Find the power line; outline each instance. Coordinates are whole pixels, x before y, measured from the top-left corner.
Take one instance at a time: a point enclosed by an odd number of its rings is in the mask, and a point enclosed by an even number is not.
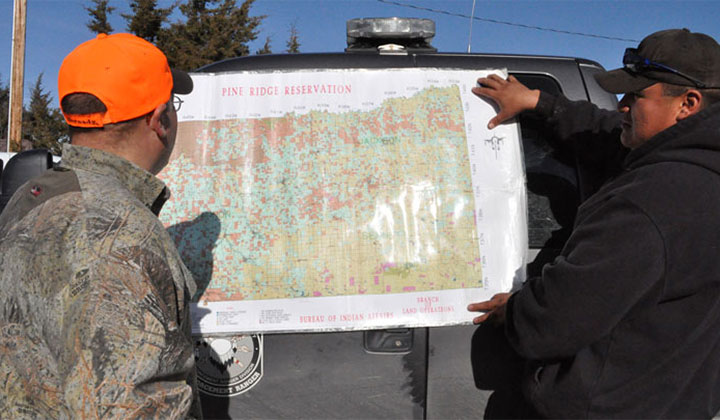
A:
[[[448,11],[423,7],[410,4],[397,2],[389,0],[376,0],[379,2],[398,6],[411,8],[440,14],[477,20],[492,23],[537,30],[556,33],[602,39],[638,43],[638,40],[615,37],[562,30],[529,25],[522,24],[492,19],[469,16],[465,14],[448,12]]]

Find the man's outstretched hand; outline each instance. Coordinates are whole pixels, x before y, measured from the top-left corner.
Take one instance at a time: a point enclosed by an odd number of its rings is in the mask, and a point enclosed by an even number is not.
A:
[[[488,321],[494,324],[504,324],[505,320],[505,316],[506,304],[512,293],[500,293],[493,296],[490,300],[471,304],[467,306],[468,311],[477,312],[486,312],[482,315],[478,316],[473,319],[473,324],[479,324]]]
[[[488,129],[492,129],[503,122],[512,118],[521,112],[534,109],[538,102],[540,94],[540,90],[531,90],[518,81],[513,75],[509,76],[507,80],[495,74],[492,74],[485,78],[479,78],[477,81],[479,86],[472,88],[472,92],[477,96],[491,99],[498,105],[499,111],[497,115],[488,122]]]

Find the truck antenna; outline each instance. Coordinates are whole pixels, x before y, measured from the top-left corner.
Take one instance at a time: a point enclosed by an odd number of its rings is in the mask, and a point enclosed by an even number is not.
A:
[[[474,13],[476,2],[476,0],[473,0],[472,10],[471,12],[469,28],[469,35],[467,52],[470,53],[471,51],[472,29],[472,28],[474,17]]]

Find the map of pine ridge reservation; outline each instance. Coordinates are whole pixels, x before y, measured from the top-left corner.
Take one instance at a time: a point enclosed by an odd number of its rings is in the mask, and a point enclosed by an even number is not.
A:
[[[316,109],[301,114],[290,112],[274,117],[180,122],[174,156],[161,175],[174,195],[160,215],[198,283],[200,302],[385,294],[482,287],[482,273],[463,108],[458,86],[420,88],[409,97],[387,98],[374,109],[338,112]]]

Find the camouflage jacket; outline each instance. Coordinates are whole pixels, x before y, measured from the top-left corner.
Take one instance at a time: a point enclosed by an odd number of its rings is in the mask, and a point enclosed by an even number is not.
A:
[[[175,418],[200,416],[195,380],[194,352],[190,339],[189,300],[196,290],[194,282],[157,215],[170,194],[164,183],[149,173],[114,155],[93,149],[69,145],[64,148],[62,164],[20,187],[0,217],[0,387],[0,417],[15,418]]]

